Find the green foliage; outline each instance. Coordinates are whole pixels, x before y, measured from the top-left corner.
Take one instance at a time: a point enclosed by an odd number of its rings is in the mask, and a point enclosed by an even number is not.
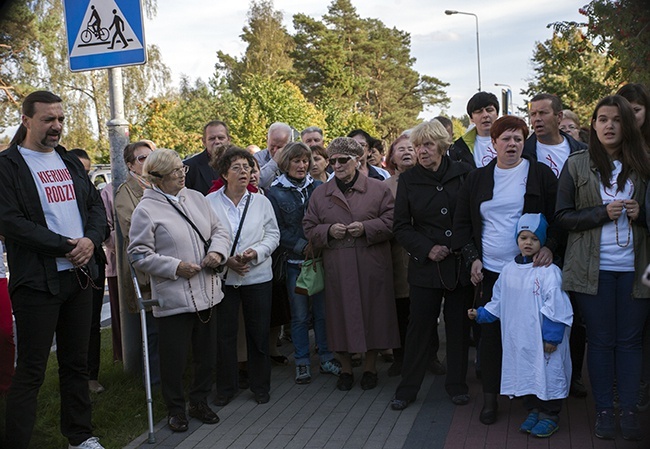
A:
[[[404,130],[413,126],[417,121],[417,117],[424,106],[435,104],[445,106],[449,101],[443,89],[447,84],[432,76],[421,76],[412,67],[416,59],[410,55],[410,35],[395,28],[388,28],[378,19],[364,19],[359,16],[349,0],[333,0],[321,22],[302,14],[294,15],[294,21],[296,49],[293,54],[296,80],[309,100],[316,103],[336,103],[340,108],[372,117],[376,127],[382,138],[395,138]]]
[[[253,75],[248,75],[241,87],[239,95],[232,99],[229,120],[229,126],[237,144],[244,147],[251,144],[255,144],[265,149],[268,127],[275,121],[285,122],[299,131],[309,126],[318,126],[326,129],[324,115],[312,104],[305,99],[298,87],[288,81],[280,83],[269,77]]]
[[[585,18],[585,22],[564,21],[550,24],[557,31],[564,34],[569,30],[577,28],[583,31],[587,40],[594,43],[595,49],[611,58],[614,67],[611,78],[612,84],[618,84],[624,81],[630,81],[650,85],[650,3],[646,0],[593,0],[578,10]]]
[[[528,88],[521,93],[531,97],[538,93],[551,93],[559,96],[565,108],[571,109],[583,118],[589,117],[599,99],[614,92],[619,84],[620,76],[616,60],[602,53],[598,49],[583,33],[580,29],[573,27],[560,32],[555,32],[552,38],[537,44],[532,60],[535,70],[534,78],[528,83]]]

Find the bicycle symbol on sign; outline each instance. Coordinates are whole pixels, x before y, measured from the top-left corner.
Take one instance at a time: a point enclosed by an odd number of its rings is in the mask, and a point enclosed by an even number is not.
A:
[[[109,36],[109,31],[106,27],[101,27],[101,19],[94,5],[91,6],[92,12],[90,19],[87,24],[87,28],[82,32],[80,37],[83,43],[88,43],[94,38],[103,42],[108,40]]]

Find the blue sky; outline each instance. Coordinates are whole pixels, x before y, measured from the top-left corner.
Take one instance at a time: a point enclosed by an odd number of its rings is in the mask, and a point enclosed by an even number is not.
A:
[[[489,2],[477,0],[458,1],[424,0],[351,0],[360,16],[381,19],[387,26],[410,32],[412,40],[412,55],[416,58],[415,69],[424,74],[435,76],[451,85],[446,90],[452,102],[446,112],[457,116],[465,113],[466,100],[477,91],[476,28],[474,17],[463,15],[446,16],[443,10],[450,9],[474,13],[479,17],[482,89],[493,92],[500,98],[501,87],[495,87],[495,82],[512,86],[515,106],[523,106],[523,99],[519,93],[533,73],[531,58],[535,43],[550,38],[553,34],[546,24],[563,20],[581,20],[578,10],[588,0],[547,0],[543,2],[533,2],[526,0],[496,0]],[[217,49],[239,57],[246,49],[239,37],[245,24],[249,3],[243,1],[227,2],[212,2],[204,0],[158,0],[158,12],[155,18],[145,22],[146,43],[156,45],[161,49],[163,61],[171,68],[175,85],[182,75],[207,80],[213,74]],[[292,15],[302,13],[318,19],[327,12],[328,0],[274,0],[274,8],[283,12],[285,24],[291,32]],[[437,108],[423,112],[422,116],[428,118],[442,112]]]

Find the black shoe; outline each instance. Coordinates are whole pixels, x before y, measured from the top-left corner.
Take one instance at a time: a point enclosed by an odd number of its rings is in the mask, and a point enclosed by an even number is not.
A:
[[[283,355],[279,355],[277,356],[270,356],[271,361],[275,364],[281,366],[288,365],[289,362],[287,357]]]
[[[347,391],[351,390],[354,380],[353,374],[349,373],[344,373],[342,372],[339,376],[337,383],[337,389],[341,391]]]
[[[390,406],[392,410],[399,411],[401,411],[407,408],[411,401],[407,400],[400,400],[402,399],[393,398],[390,402]]]
[[[370,371],[365,371],[362,376],[360,383],[361,388],[364,390],[370,390],[376,388],[378,384],[378,378],[377,373],[369,372]]]
[[[238,371],[238,385],[239,389],[246,390],[251,387],[250,386],[247,370],[243,370],[241,369],[239,370]]]
[[[497,394],[493,393],[484,393],[484,404],[479,416],[480,422],[486,425],[490,425],[496,422],[497,418],[498,405],[497,400]]]
[[[168,425],[170,429],[174,432],[184,432],[188,430],[188,421],[186,415],[183,413],[178,413],[180,414],[169,416],[168,419]]]
[[[453,404],[458,405],[467,405],[469,402],[470,398],[469,394],[458,394],[460,395],[455,395],[450,398]]]
[[[570,390],[569,392],[570,396],[577,398],[583,398],[587,396],[587,390],[584,384],[580,378],[575,378],[577,379],[572,380],[570,386]]]
[[[256,393],[254,397],[255,401],[259,404],[265,404],[269,402],[270,400],[270,395],[267,393]]]
[[[217,395],[214,401],[213,402],[216,406],[220,406],[221,407],[226,405],[232,400],[232,396],[221,395]]]
[[[204,402],[200,402],[196,404],[190,404],[189,409],[189,416],[200,420],[205,424],[215,424],[219,422],[219,418],[217,414]]]
[[[611,440],[615,439],[616,433],[616,425],[615,418],[613,410],[604,410],[597,412],[596,416],[595,431],[595,437],[602,439]]]

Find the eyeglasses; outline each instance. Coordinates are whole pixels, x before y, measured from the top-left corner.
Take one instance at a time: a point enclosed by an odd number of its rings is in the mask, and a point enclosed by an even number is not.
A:
[[[573,125],[567,125],[565,126],[559,126],[560,130],[564,131],[571,130],[577,130],[578,128],[577,126]]]
[[[336,165],[337,161],[339,165],[343,165],[347,163],[351,160],[356,158],[349,156],[344,156],[346,157],[330,158],[328,163],[332,166]]]
[[[181,178],[187,174],[190,168],[189,166],[185,165],[181,166],[183,167],[179,167],[171,171],[171,175],[177,178]]]
[[[247,165],[241,166],[237,165],[229,167],[229,170],[235,172],[235,173],[239,173],[246,172],[246,173],[251,172],[251,167]]]
[[[136,156],[136,161],[140,164],[144,164],[145,160],[147,159],[148,155],[141,155],[137,157]]]

